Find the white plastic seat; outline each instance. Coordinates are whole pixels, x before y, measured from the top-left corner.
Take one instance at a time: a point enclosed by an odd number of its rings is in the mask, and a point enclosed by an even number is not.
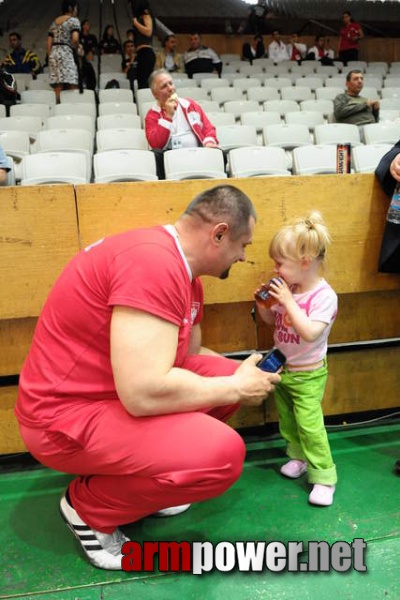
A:
[[[208,100],[209,96],[208,91],[204,88],[200,87],[192,88],[187,88],[183,87],[179,89],[178,96],[184,98],[191,98],[197,102],[200,100]],[[153,104],[155,103],[155,99],[153,97]]]
[[[19,181],[21,178],[21,164],[23,157],[30,153],[30,141],[28,133],[21,131],[5,131],[0,133],[0,144],[7,156],[13,159],[13,179]]]
[[[388,72],[389,66],[387,62],[383,61],[369,61],[367,65],[366,71],[369,72],[375,72],[382,73],[384,74]]]
[[[95,183],[103,183],[129,181],[155,181],[158,179],[156,171],[156,165],[154,153],[149,150],[122,149],[99,152],[93,155],[94,179]]]
[[[73,152],[50,152],[42,154],[32,154],[28,155],[23,158],[21,167],[22,171],[21,185],[35,185],[61,183],[71,183],[76,184],[90,182],[87,176],[88,168],[86,161],[86,157],[84,153],[81,154]]]
[[[198,82],[200,86],[201,83],[201,80],[205,78],[217,78],[219,77],[217,73],[201,72],[203,73],[194,73],[192,78]]]
[[[397,99],[400,103],[400,87],[383,87],[381,91],[381,95],[382,99],[394,98]]]
[[[285,114],[285,122],[288,124],[306,124],[309,130],[313,131],[316,125],[325,123],[324,115],[320,112],[316,111],[309,111],[301,110],[299,111],[289,112]]]
[[[259,111],[259,103],[255,101],[247,100],[236,100],[234,101],[229,101],[224,103],[224,111],[229,113],[230,112],[234,114],[236,119],[238,120],[243,112],[255,111]]]
[[[298,75],[310,75],[314,73],[315,73],[316,66],[316,62],[314,61],[305,61],[300,64],[300,65],[296,63],[292,63],[292,65],[290,69],[292,73],[294,73]]]
[[[153,98],[153,102],[143,102],[139,105],[138,109],[139,111],[139,115],[142,123],[142,127],[144,127],[145,119],[146,115],[149,110],[155,106],[156,102]]]
[[[97,130],[108,129],[116,129],[120,128],[127,129],[131,128],[135,129],[137,128],[141,129],[141,121],[139,115],[127,114],[117,114],[111,115],[102,115],[97,118]]]
[[[121,71],[121,56],[118,52],[118,54],[105,54],[101,55],[101,69],[104,73],[106,69],[111,69],[114,71]]]
[[[264,87],[258,86],[260,87],[252,87],[247,90],[247,99],[250,100],[255,101],[261,104],[266,101],[271,100],[278,100],[281,98],[279,90],[275,88]]]
[[[344,93],[344,87],[343,89],[339,87],[325,87],[321,88],[317,88],[315,91],[316,99],[327,100],[332,100],[332,101],[340,94]]]
[[[381,89],[383,85],[383,77],[375,74],[371,74],[369,75],[365,75],[364,78],[363,89],[361,93],[361,95],[365,95],[365,87],[372,87],[378,89],[376,90],[381,90]]]
[[[99,103],[110,102],[133,102],[133,92],[129,89],[116,88],[116,89],[110,88],[112,89],[103,89],[99,90]]]
[[[219,111],[213,112],[207,111],[207,116],[211,122],[215,127],[223,125],[234,125],[236,121],[233,113],[227,113],[223,111]]]
[[[200,100],[196,102],[203,108],[203,109],[206,113],[211,112],[217,112],[222,110],[220,105],[218,102],[211,100]]]
[[[317,63],[315,67],[315,71],[317,75],[322,74],[326,76],[331,77],[336,75],[339,73],[339,69],[337,66],[333,65],[322,65],[318,60]]]
[[[6,108],[4,104],[0,104],[0,118],[6,117]]]
[[[52,89],[48,80],[44,80],[32,79],[28,84],[27,89],[30,90],[52,90]]]
[[[31,104],[25,103],[27,104],[18,104],[10,106],[10,116],[36,116],[41,118],[43,125],[48,117],[52,115],[55,107],[47,104]]]
[[[316,125],[314,131],[315,139],[315,143],[319,145],[349,143],[353,145],[360,145],[361,143],[359,128],[355,125],[342,123],[326,123],[328,124]]]
[[[75,129],[73,130],[79,129],[87,131],[94,137],[95,133],[95,119],[87,115],[74,115],[68,114],[66,115],[58,115],[52,116],[48,118],[45,124],[45,129],[49,130],[60,129]]]
[[[284,148],[286,150],[292,150],[294,147],[313,144],[312,139],[307,125],[303,124],[291,124],[281,123],[283,124],[271,125],[267,125],[263,127],[264,144],[267,146],[272,146]]]
[[[335,75],[325,80],[325,86],[326,88],[330,88],[334,87],[339,88],[343,91],[345,90],[346,86],[346,76],[344,75]]]
[[[242,125],[250,125],[256,127],[257,132],[262,132],[262,128],[266,125],[276,124],[280,124],[282,122],[280,114],[278,112],[268,111],[250,111],[242,113],[240,120]]]
[[[289,76],[287,77],[277,77],[272,79],[266,78],[264,81],[264,86],[267,87],[272,87],[281,90],[284,88],[288,88],[292,87],[292,81]]]
[[[347,66],[345,68],[347,73],[350,70],[360,70],[364,72],[367,67],[367,62],[365,61],[359,60],[355,60],[353,61],[349,61],[347,62]]]
[[[224,167],[224,160],[222,151],[218,148],[209,148],[198,147],[194,148],[183,148],[164,151],[164,164],[165,176],[167,180],[202,179],[218,179],[227,177]]]
[[[0,131],[8,131],[12,130],[21,131],[28,133],[31,140],[35,140],[39,131],[43,129],[43,123],[41,118],[37,116],[12,116],[0,118]]]
[[[282,100],[293,100],[299,102],[305,100],[312,99],[315,97],[313,93],[309,87],[291,86],[293,87],[282,88],[281,92],[281,96]]]
[[[220,56],[221,61],[225,64],[229,64],[233,61],[240,61],[241,58],[239,53],[221,53]]]
[[[35,104],[37,103],[41,104],[54,105],[56,104],[56,99],[55,94],[53,90],[29,90],[31,89],[20,92],[21,99],[21,103]]]
[[[291,66],[288,62],[289,61],[285,61],[277,65],[270,65],[266,67],[265,71],[274,75],[274,77],[278,77],[283,76],[289,73]]]
[[[229,153],[229,164],[231,177],[246,177],[269,176],[290,176],[290,172],[287,168],[287,161],[285,152],[282,148],[264,147],[257,146],[253,147],[233,148]]]
[[[99,104],[98,108],[99,112],[99,116],[108,115],[124,114],[128,114],[137,115],[138,113],[137,109],[137,105],[131,101],[132,102],[104,102]]]
[[[303,77],[299,76],[295,81],[295,86],[300,87],[308,87],[311,91],[315,91],[315,89],[324,86],[324,79],[321,75],[320,77],[315,74],[314,76],[308,75]]]
[[[239,73],[244,77],[253,77],[259,78],[263,81],[264,75],[263,66],[258,65],[257,59],[254,59],[252,64],[244,61],[242,65],[239,68]]]
[[[234,80],[232,86],[235,89],[240,89],[243,95],[248,89],[256,87],[260,87],[262,84],[262,78],[257,78],[253,77],[249,78],[243,77],[244,78],[239,78]]]
[[[10,156],[6,155],[7,160],[7,164],[10,170],[8,171],[7,172],[6,177],[5,186],[15,186],[16,184],[15,163],[14,159]]]
[[[56,104],[53,111],[53,115],[57,116],[64,115],[82,115],[91,117],[94,120],[96,117],[96,105],[92,103],[72,103],[64,102],[59,104]]]
[[[141,129],[104,129],[96,132],[97,152],[110,150],[131,149],[148,150],[148,144],[146,139],[145,132]]]
[[[387,122],[394,122],[399,119],[400,121],[400,105],[398,110],[380,109],[379,117],[379,121],[380,123]]]
[[[84,89],[82,94],[79,90],[62,90],[60,93],[60,103],[66,102],[71,103],[96,103],[96,99],[94,90],[89,89]]]
[[[382,98],[380,101],[380,110],[399,110],[399,99],[394,97],[389,97],[391,98]]]
[[[394,145],[400,138],[400,123],[383,123],[379,122],[368,124],[363,126],[363,132],[365,144],[390,144]]]
[[[386,77],[383,81],[383,86],[381,86],[387,88],[390,87],[396,87],[400,88],[400,71],[397,76],[391,75]]]
[[[137,89],[135,93],[136,99],[137,104],[139,105],[143,102],[153,102],[154,104],[155,100],[153,94],[150,88],[144,88],[140,89]]]
[[[75,153],[79,155],[84,155],[86,158],[85,164],[87,169],[86,178],[90,182],[91,174],[91,168],[94,142],[93,133],[85,129],[61,128],[63,129],[49,129],[38,132],[36,143],[34,147],[35,153],[47,153],[51,152],[60,153],[64,152]]]
[[[234,124],[236,125],[216,126],[217,137],[219,141],[219,145],[223,150],[228,151],[234,148],[249,146],[257,146],[258,144],[256,126],[244,125]]]
[[[189,77],[185,74],[180,73],[172,76],[172,79],[175,86],[176,90],[180,89],[182,87],[194,88],[199,87],[197,81],[187,78]]]
[[[206,90],[209,95],[210,91],[218,87],[228,87],[230,84],[229,80],[222,77],[220,78],[216,78],[212,77],[210,78],[205,78],[201,79],[200,83],[200,87],[205,90]]]
[[[29,84],[33,79],[31,74],[27,73],[14,73],[13,76],[16,82],[18,92],[20,93],[23,91],[28,89]]]
[[[392,144],[371,144],[369,145],[357,146],[352,149],[351,157],[353,170],[357,173],[373,173],[378,165],[382,157],[392,148]]]
[[[374,87],[368,86],[364,86],[361,94],[362,96],[371,100],[379,100],[380,96],[378,90]]]
[[[288,112],[299,111],[300,109],[299,103],[293,100],[271,100],[263,103],[264,110],[267,111],[279,112],[280,115],[284,116]]]
[[[333,114],[334,110],[334,105],[332,100],[320,100],[316,99],[314,100],[306,100],[300,102],[300,109],[306,111],[317,111],[322,113],[326,117]]]
[[[220,88],[212,88],[210,93],[212,101],[218,102],[219,105],[223,105],[225,102],[237,100],[243,100],[243,94],[242,90],[238,88],[228,87],[222,87]]]
[[[336,173],[336,147],[333,145],[310,145],[310,146],[295,147],[292,152],[293,166],[293,175],[311,175]]]

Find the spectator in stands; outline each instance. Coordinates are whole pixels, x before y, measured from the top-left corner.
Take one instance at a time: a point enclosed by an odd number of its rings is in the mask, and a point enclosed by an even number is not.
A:
[[[137,72],[137,76],[138,88],[141,89],[149,87],[149,77],[155,66],[155,53],[153,47],[153,36],[155,28],[155,20],[148,1],[146,0],[132,0],[131,4],[132,10],[132,23],[134,31],[134,40],[137,56],[136,60],[137,64],[136,68]]]
[[[307,53],[307,46],[299,41],[299,34],[295,32],[292,34],[291,39],[287,47],[287,52],[290,60],[295,61],[299,64],[305,57]]]
[[[98,42],[97,38],[94,34],[90,33],[90,23],[87,19],[81,22],[81,27],[80,42],[84,50],[85,56],[88,60],[92,61],[95,54],[97,54],[98,48]]]
[[[113,25],[108,24],[105,28],[101,39],[99,43],[100,54],[117,54],[121,52],[121,47],[119,41],[115,38],[114,33],[114,29]]]
[[[266,20],[269,14],[269,9],[268,11],[266,0],[258,0],[257,4],[250,6],[247,21],[239,30],[238,33],[253,34],[263,34],[268,33],[268,29]]]
[[[381,245],[377,271],[385,273],[400,273],[400,245],[399,224],[395,222],[386,220]],[[379,181],[384,192],[391,198],[395,194],[397,197],[397,192],[395,193],[396,186],[400,184],[400,140],[381,159],[376,169],[375,173]],[[400,476],[400,460],[395,461],[395,472]]]
[[[13,74],[18,73],[29,73],[35,78],[38,73],[41,72],[41,65],[38,56],[33,52],[22,47],[22,40],[21,35],[17,32],[14,31],[9,34],[9,41],[11,50],[4,59],[3,65],[8,72]]]
[[[364,34],[361,25],[353,21],[350,11],[345,11],[342,16],[343,25],[339,32],[338,49],[338,58],[346,66],[348,62],[358,60],[358,55],[359,41],[364,38]]]
[[[79,44],[80,26],[80,22],[77,17],[78,13],[78,4],[77,0],[63,0],[62,7],[62,15],[59,16],[51,23],[47,40],[47,48],[48,62],[50,74],[50,84],[54,89],[56,96],[57,102],[59,102],[61,89],[77,89],[79,85],[78,59],[75,52]]]
[[[2,185],[6,183],[7,179],[7,173],[11,170],[9,164],[7,157],[2,147],[0,145],[0,185]]]
[[[287,48],[283,41],[281,39],[280,31],[276,30],[272,32],[272,41],[268,47],[268,54],[269,58],[273,60],[275,65],[285,60],[289,60],[290,58]]]
[[[20,96],[17,91],[17,84],[14,76],[6,71],[2,64],[0,64],[0,104],[4,105],[6,110],[6,115],[9,116],[10,114],[10,107],[16,104],[18,99],[20,99]]]
[[[189,77],[192,78],[194,73],[209,73],[216,72],[220,77],[222,70],[222,61],[216,52],[212,49],[202,44],[201,34],[194,32],[190,34],[190,48],[185,52],[184,57],[185,69]]]
[[[150,77],[150,87],[157,102],[155,106],[149,110],[145,118],[145,131],[147,140],[151,149],[155,151],[158,175],[161,180],[165,178],[163,166],[163,151],[170,149],[201,146],[215,148],[219,146],[215,128],[209,120],[202,108],[194,100],[187,98],[178,98],[172,78],[169,72],[163,68],[152,73]]]
[[[265,48],[262,35],[258,34],[252,37],[251,43],[245,42],[242,47],[242,60],[250,61],[250,64],[253,64],[253,60],[264,57],[265,55]]]
[[[55,283],[40,315],[29,354],[21,372],[16,411],[23,440],[34,457],[48,467],[74,475],[61,499],[61,514],[92,564],[103,569],[121,570],[125,562],[120,548],[128,540],[118,527],[123,524],[136,522],[149,515],[170,516],[187,510],[192,502],[204,501],[224,493],[240,476],[245,458],[245,445],[238,433],[223,423],[241,406],[260,406],[281,376],[264,372],[255,365],[263,356],[255,353],[242,362],[224,357],[200,345],[203,308],[202,274],[226,280],[233,263],[245,261],[245,249],[252,241],[256,215],[250,199],[239,189],[228,184],[206,189],[196,196],[174,224],[130,231],[103,239],[86,248],[72,260]]]
[[[130,82],[130,86],[132,90],[134,89],[133,85],[136,78],[136,54],[134,44],[132,40],[126,40],[123,45],[123,51],[124,57],[122,61],[122,70],[126,75]]]
[[[334,115],[337,122],[354,124],[360,126],[372,123],[378,122],[379,118],[379,101],[376,99],[368,99],[360,95],[362,91],[364,78],[362,71],[358,70],[350,70],[346,76],[346,92],[342,93],[335,97],[334,102]]]
[[[314,45],[308,51],[306,56],[306,60],[317,60],[323,65],[333,65],[334,52],[331,48],[327,47],[326,38],[322,35],[317,35],[315,39]]]
[[[168,34],[163,41],[163,49],[156,53],[156,57],[155,68],[156,70],[164,68],[171,73],[184,73],[185,69],[184,68],[183,55],[176,51],[177,45],[177,37],[173,34]]]

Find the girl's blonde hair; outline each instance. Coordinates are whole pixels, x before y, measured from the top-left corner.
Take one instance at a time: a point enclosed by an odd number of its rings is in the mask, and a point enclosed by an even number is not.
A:
[[[293,260],[316,259],[322,262],[325,258],[327,246],[332,242],[330,236],[321,214],[317,211],[312,211],[303,218],[298,219],[280,229],[274,236],[270,244],[269,250],[269,254],[271,258],[275,259],[279,257],[284,258],[289,258]]]

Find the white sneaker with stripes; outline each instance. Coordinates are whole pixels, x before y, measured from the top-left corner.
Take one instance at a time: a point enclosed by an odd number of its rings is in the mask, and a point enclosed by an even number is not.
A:
[[[81,519],[69,501],[68,490],[62,497],[60,503],[60,509],[61,515],[76,538],[80,542],[81,546],[89,560],[95,567],[108,570],[122,570],[121,563],[123,556],[121,553],[121,548],[124,543],[130,541],[118,528],[111,534],[102,533],[92,529]]]

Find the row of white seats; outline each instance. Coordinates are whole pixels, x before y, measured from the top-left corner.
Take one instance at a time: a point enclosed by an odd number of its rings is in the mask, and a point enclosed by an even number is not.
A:
[[[232,149],[228,155],[228,165],[225,171],[223,152],[219,149],[194,148],[170,150],[164,153],[164,167],[166,180],[200,179],[220,179],[228,177],[290,176],[292,171],[294,175],[310,175],[336,173],[337,162],[336,147],[329,145],[297,147],[293,149],[291,158],[292,170],[288,168],[287,154],[282,148],[256,146]],[[22,161],[22,185],[35,185],[61,183],[89,183],[87,156],[71,152],[50,152],[43,154],[27,155]],[[127,149],[102,152],[97,152],[93,157],[93,182],[98,183],[105,183],[131,181],[154,181],[158,179],[154,154],[148,150],[138,150]],[[383,145],[353,147],[351,156],[354,172],[373,172],[382,157],[391,147]]]

